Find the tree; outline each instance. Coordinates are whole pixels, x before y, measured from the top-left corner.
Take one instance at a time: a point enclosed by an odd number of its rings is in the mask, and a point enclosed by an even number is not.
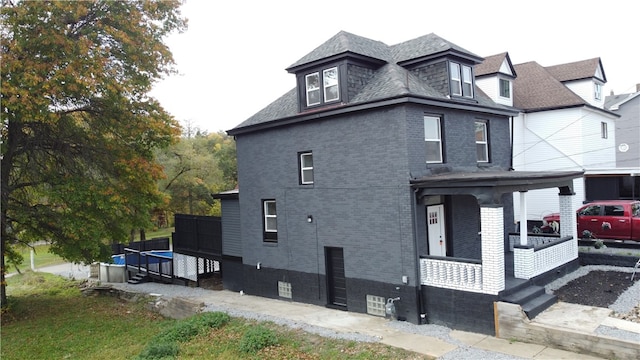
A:
[[[173,57],[163,40],[170,32],[186,30],[186,20],[180,17],[180,1],[107,1],[77,2],[55,1],[4,1],[0,13],[2,39],[0,44],[2,142],[1,185],[1,303],[6,306],[5,254],[12,255],[13,245],[40,240],[51,241],[51,251],[70,261],[88,263],[109,258],[109,241],[126,241],[130,229],[147,227],[150,211],[167,200],[156,187],[163,170],[154,160],[155,148],[171,145],[179,134],[179,125],[155,100],[147,96],[154,82],[175,71]]]
[[[163,165],[167,177],[159,182],[160,189],[171,199],[166,209],[171,213],[184,213],[198,215],[219,215],[219,209],[211,195],[213,193],[234,188],[237,183],[235,153],[235,141],[223,133],[217,133],[207,134],[198,130],[194,132],[188,123],[179,142],[167,148],[158,151],[158,162]]]

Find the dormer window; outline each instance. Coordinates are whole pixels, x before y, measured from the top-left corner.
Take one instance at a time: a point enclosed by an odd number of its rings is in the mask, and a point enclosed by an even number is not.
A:
[[[470,66],[462,65],[458,63],[450,62],[450,76],[451,94],[454,96],[460,96],[472,98],[474,97],[473,90],[473,82],[472,69]]]
[[[595,83],[594,86],[594,96],[595,100],[601,100],[602,98],[602,85],[598,83]]]
[[[511,98],[511,90],[510,81],[505,79],[499,79],[499,93],[500,97],[501,97],[509,99]]]
[[[306,105],[309,106],[319,105],[324,102],[324,103],[336,101],[340,99],[338,72],[338,67],[331,67],[333,68],[324,69],[320,72],[316,72],[305,75],[306,101]]]

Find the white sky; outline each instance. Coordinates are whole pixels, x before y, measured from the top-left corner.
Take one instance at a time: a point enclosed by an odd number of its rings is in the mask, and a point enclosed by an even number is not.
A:
[[[507,51],[514,65],[531,61],[547,66],[600,57],[608,81],[604,88],[604,95],[635,92],[635,84],[640,83],[640,39],[640,16],[632,0],[583,1],[543,0],[518,1],[510,0],[469,0],[447,1],[421,0],[326,0],[320,1],[294,0],[235,0],[229,1],[187,0],[180,10],[189,20],[189,28],[185,33],[172,36],[165,40],[174,55],[181,75],[172,76],[157,84],[151,94],[178,120],[211,132],[231,129],[260,110],[295,86],[295,76],[283,70],[342,30],[391,45],[433,33],[482,57]]]

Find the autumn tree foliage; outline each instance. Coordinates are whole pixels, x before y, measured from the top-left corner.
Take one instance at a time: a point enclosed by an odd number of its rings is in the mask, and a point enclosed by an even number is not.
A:
[[[168,147],[158,150],[157,160],[164,168],[166,177],[159,182],[159,188],[170,199],[165,209],[170,214],[180,213],[184,214],[221,216],[220,202],[213,199],[212,194],[236,188],[237,182],[237,170],[235,140],[222,132],[218,132],[209,134],[198,131],[193,131],[186,125],[179,142]]]
[[[70,261],[87,263],[107,259],[110,254],[108,242],[127,240],[130,229],[148,226],[150,210],[167,201],[156,185],[164,173],[154,159],[156,148],[171,145],[179,134],[179,125],[155,100],[147,95],[155,81],[174,71],[173,55],[162,41],[170,32],[186,30],[186,20],[182,18],[179,9],[181,2],[176,0],[148,1],[4,1],[0,10],[1,30],[0,57],[1,82],[1,188],[2,306],[6,305],[5,275],[5,255],[12,258],[15,244],[44,240],[50,242],[52,251]]]

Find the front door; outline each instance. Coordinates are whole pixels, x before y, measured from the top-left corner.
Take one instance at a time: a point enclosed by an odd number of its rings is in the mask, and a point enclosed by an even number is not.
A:
[[[343,248],[326,247],[325,250],[326,265],[328,306],[342,308],[346,309],[347,304],[346,278],[345,274]]]
[[[446,256],[446,241],[445,234],[444,211],[444,205],[427,206],[427,227],[428,235],[429,255],[438,256]]]

